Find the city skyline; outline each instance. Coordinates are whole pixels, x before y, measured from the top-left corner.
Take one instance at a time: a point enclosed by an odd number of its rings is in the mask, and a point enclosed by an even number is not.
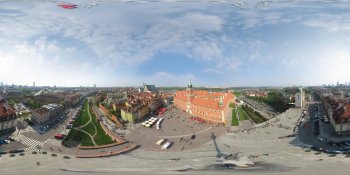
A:
[[[226,87],[255,86],[309,86],[327,84],[334,84],[336,79],[342,82],[350,82],[347,77],[350,73],[346,63],[349,59],[350,53],[348,48],[349,40],[348,8],[340,2],[325,7],[323,3],[311,2],[296,3],[290,2],[288,6],[276,2],[268,7],[256,8],[250,6],[240,9],[225,1],[218,3],[186,3],[182,2],[162,3],[103,3],[91,8],[62,9],[52,2],[40,3],[1,1],[0,22],[5,25],[0,26],[0,44],[3,46],[0,51],[0,80],[9,84],[24,84],[36,82],[36,86],[92,86],[96,84],[101,87],[124,86],[141,86],[143,82],[160,86],[185,86],[190,78],[196,86],[221,86]],[[295,5],[304,10],[299,14]],[[319,8],[307,8],[311,6]]]
[[[84,87],[103,88],[111,88],[116,87],[114,88],[133,87],[142,87],[144,82],[138,85],[134,85],[116,86],[97,86],[97,84],[87,85],[68,86],[46,85],[45,84],[37,86],[34,81],[33,84],[34,85],[29,85],[29,83],[23,84],[9,84],[5,82],[0,82],[0,87],[32,87],[36,88],[43,87],[54,87],[61,88],[59,87],[65,88]],[[286,86],[216,86],[196,85],[195,83],[195,87],[196,87],[203,88],[201,87],[208,88],[243,88],[247,87],[256,88],[260,88],[269,87],[273,88],[280,87],[318,87],[322,86],[333,87],[346,86],[350,86],[350,82],[339,82],[338,80],[338,82],[327,84],[323,83],[318,85],[310,86],[304,85],[306,86],[301,85],[297,86],[298,85]],[[187,87],[187,84],[182,84],[184,85],[164,86],[157,86],[160,87]]]

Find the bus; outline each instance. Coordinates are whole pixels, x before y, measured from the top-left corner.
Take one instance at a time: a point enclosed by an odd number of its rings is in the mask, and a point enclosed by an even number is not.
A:
[[[155,143],[157,144],[155,145],[159,145],[159,146],[163,144],[166,140],[167,139],[161,139]]]

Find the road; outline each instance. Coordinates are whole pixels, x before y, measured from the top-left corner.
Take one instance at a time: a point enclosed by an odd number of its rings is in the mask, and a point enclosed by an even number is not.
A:
[[[263,103],[258,102],[254,100],[247,98],[244,96],[237,97],[243,101],[255,110],[261,114],[267,119],[270,119],[274,117],[279,114],[272,108],[272,107]]]
[[[41,126],[45,126],[44,124],[40,125],[30,126],[22,130],[19,130],[14,136],[18,141],[11,142],[10,144],[5,145],[1,146],[7,151],[15,149],[21,149],[32,150],[36,149],[37,145],[42,146],[48,143],[60,144],[55,138],[54,140],[54,135],[58,134],[59,133],[68,133],[67,129],[65,127],[69,121],[71,119],[75,116],[78,110],[78,107],[75,107],[68,110],[69,112],[63,122],[61,122],[57,124],[52,128],[46,132],[42,134],[40,134],[37,132]]]

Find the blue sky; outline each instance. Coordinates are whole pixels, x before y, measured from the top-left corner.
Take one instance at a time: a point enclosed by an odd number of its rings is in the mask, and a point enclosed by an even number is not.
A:
[[[0,1],[0,62],[0,82],[20,84],[31,84],[35,81],[37,85],[78,86],[91,86],[95,83],[99,86],[140,86],[143,82],[155,84],[159,86],[184,86],[190,78],[196,86],[274,86],[317,85],[340,82],[350,82],[350,70],[348,66],[350,62],[350,8],[345,1],[334,3],[318,1],[277,1],[262,3],[263,1],[253,0],[244,2],[219,0],[215,2],[166,0],[157,2],[139,1],[128,3],[122,1],[95,1],[98,5],[88,8],[81,6],[88,1],[68,1],[79,6],[75,9],[65,9],[58,7],[56,1],[36,2],[23,1]]]

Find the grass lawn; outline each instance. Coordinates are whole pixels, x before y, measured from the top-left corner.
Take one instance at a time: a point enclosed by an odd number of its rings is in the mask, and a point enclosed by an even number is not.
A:
[[[96,131],[95,132],[95,127],[94,126],[90,121],[90,123],[82,128],[81,129],[85,131],[91,135],[92,137],[94,135]]]
[[[74,124],[74,127],[78,127],[84,125],[89,121],[89,117],[88,110],[90,110],[91,118],[91,122],[82,128],[81,129],[93,136],[97,131],[97,133],[93,139],[97,145],[103,145],[113,143],[116,141],[113,141],[111,137],[106,134],[105,133],[103,129],[100,125],[96,120],[96,117],[92,110],[91,106],[89,105],[87,100],[86,99],[83,106],[83,110],[80,116],[76,121]],[[78,130],[74,129],[72,129],[67,136],[65,140],[67,141],[69,140],[73,140],[79,142],[83,146],[94,146],[94,145],[90,137],[86,134]],[[94,126],[94,124],[96,126],[96,130]]]
[[[233,109],[232,112],[232,121],[231,126],[238,126],[239,124],[239,122],[236,115],[236,109]]]
[[[111,137],[107,135],[99,123],[97,122],[95,114],[93,112],[91,107],[89,108],[92,119],[92,123],[93,122],[97,129],[97,133],[95,137],[94,138],[95,141],[97,145],[104,145],[108,144],[115,143],[115,142]]]
[[[241,121],[245,120],[249,120],[248,114],[240,107],[237,107],[238,112],[239,116],[239,120]]]
[[[82,112],[80,116],[75,124],[75,127],[77,127],[81,126],[85,124],[89,121],[89,117],[88,112],[86,109],[88,109],[88,103],[86,99],[83,106],[83,108]]]
[[[89,136],[86,134],[78,130],[72,129],[69,133],[65,139],[66,140],[73,140],[79,142],[83,146],[92,146],[93,144]]]

